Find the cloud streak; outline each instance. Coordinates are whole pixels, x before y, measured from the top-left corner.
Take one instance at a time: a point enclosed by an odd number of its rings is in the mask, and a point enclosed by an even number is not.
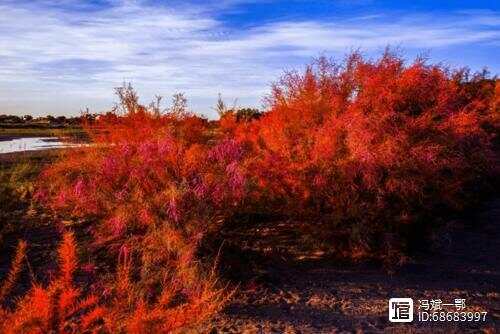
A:
[[[42,2],[22,4],[11,2],[0,3],[0,104],[8,112],[61,113],[75,112],[87,104],[95,110],[111,105],[111,89],[125,80],[133,82],[146,97],[157,93],[170,94],[176,91],[185,91],[191,99],[193,108],[206,113],[220,91],[230,98],[239,98],[241,103],[257,105],[268,85],[285,68],[296,66],[323,52],[338,56],[354,48],[360,48],[368,53],[380,50],[388,44],[402,47],[407,50],[431,50],[481,43],[497,46],[500,39],[500,14],[490,11],[458,12],[444,15],[399,13],[396,17],[385,14],[361,16],[343,20],[334,18],[319,20],[312,18],[295,21],[278,21],[265,23],[246,29],[231,28],[210,9],[201,5],[186,5],[171,7],[148,4],[140,1],[105,1],[90,7],[83,2],[72,0],[62,7],[53,2]],[[222,5],[229,9],[236,3],[228,1]],[[62,99],[67,102],[50,103],[52,99]]]

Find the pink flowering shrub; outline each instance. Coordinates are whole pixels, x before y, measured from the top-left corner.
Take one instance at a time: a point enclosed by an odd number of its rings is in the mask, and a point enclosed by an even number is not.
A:
[[[204,232],[214,217],[230,214],[244,196],[245,182],[240,163],[243,156],[241,148],[236,141],[228,139],[211,146],[203,145],[178,138],[169,128],[170,123],[159,120],[159,124],[148,128],[148,136],[142,136],[143,121],[154,121],[154,117],[145,113],[139,123],[126,124],[128,115],[123,117],[125,125],[115,128],[106,124],[97,124],[101,132],[105,126],[109,135],[95,137],[107,140],[94,142],[94,146],[69,153],[60,161],[45,171],[41,178],[43,185],[38,196],[58,212],[78,217],[93,217],[99,219],[94,231],[98,243],[109,245],[115,244],[121,246],[127,235],[142,235],[151,227],[166,225],[175,230],[186,232],[193,236]],[[125,137],[112,131],[130,131],[129,126],[139,133],[140,141],[131,133]],[[110,137],[115,141],[109,142]]]
[[[207,274],[207,261],[200,262],[197,253],[200,243],[207,232],[218,228],[224,218],[230,216],[239,205],[245,194],[245,178],[240,166],[243,155],[242,147],[234,140],[228,139],[215,142],[211,145],[199,143],[206,132],[205,121],[188,114],[168,114],[161,116],[140,105],[131,105],[127,113],[118,117],[106,117],[86,126],[93,140],[92,145],[68,152],[41,174],[37,198],[61,216],[91,221],[92,245],[95,250],[105,249],[109,261],[119,268],[115,259],[126,249],[130,259],[130,288],[141,301],[137,320],[129,319],[142,327],[141,321],[147,324],[148,310],[155,310],[158,320],[171,314],[188,325],[190,316],[194,321],[200,317],[194,314],[173,314],[167,307],[164,314],[156,305],[163,300],[187,300],[185,312],[202,305],[205,310],[197,311],[205,315],[218,309],[226,293],[222,290],[212,274]],[[116,289],[114,282],[93,282],[99,285],[112,285],[107,288],[110,292]],[[164,285],[163,292],[158,289]]]

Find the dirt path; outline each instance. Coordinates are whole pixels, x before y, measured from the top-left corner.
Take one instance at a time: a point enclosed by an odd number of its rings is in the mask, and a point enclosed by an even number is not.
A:
[[[213,333],[283,333],[392,332],[398,333],[419,332],[433,333],[474,332],[495,333],[500,327],[500,198],[486,204],[478,215],[452,222],[453,229],[439,235],[441,247],[431,255],[416,259],[389,275],[376,265],[337,265],[323,261],[315,261],[294,265],[277,265],[267,268],[265,282],[253,285],[248,284],[234,297],[232,303],[204,329]],[[415,299],[440,299],[445,303],[451,303],[456,298],[466,298],[467,311],[488,311],[486,322],[450,323],[427,323],[395,324],[388,321],[387,304],[390,297],[410,297]]]

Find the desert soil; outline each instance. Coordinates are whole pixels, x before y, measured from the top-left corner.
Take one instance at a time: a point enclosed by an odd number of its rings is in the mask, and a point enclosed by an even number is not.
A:
[[[339,333],[348,332],[371,333],[387,332],[392,333],[474,333],[478,332],[495,333],[500,329],[500,198],[485,204],[478,213],[450,222],[449,226],[437,235],[438,241],[431,251],[413,258],[407,263],[388,274],[387,270],[373,264],[345,265],[322,259],[299,261],[294,263],[269,261],[267,267],[258,269],[263,273],[258,281],[242,284],[226,309],[198,331],[214,333]],[[443,303],[453,303],[455,298],[465,298],[467,311],[487,311],[486,322],[436,323],[395,324],[388,321],[388,299],[392,297],[409,297],[414,299],[416,304],[418,299],[441,299]]]

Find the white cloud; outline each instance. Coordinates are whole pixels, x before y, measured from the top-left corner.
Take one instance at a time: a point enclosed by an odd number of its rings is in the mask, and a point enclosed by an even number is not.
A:
[[[109,106],[112,100],[112,88],[124,81],[132,81],[146,97],[157,93],[170,94],[177,90],[185,91],[191,99],[193,107],[206,113],[220,91],[230,99],[239,98],[241,102],[259,105],[259,100],[269,84],[285,68],[306,62],[323,51],[338,56],[354,48],[361,48],[366,51],[380,50],[388,44],[411,49],[437,49],[457,45],[475,43],[494,43],[500,39],[500,15],[493,12],[469,12],[437,16],[427,15],[401,15],[392,18],[382,14],[362,16],[345,20],[318,21],[312,19],[294,22],[274,22],[243,30],[228,27],[214,15],[213,6],[204,11],[202,6],[150,7],[139,1],[112,1],[113,5],[93,10],[75,10],[82,2],[74,0],[64,3],[72,9],[42,3],[21,5],[11,1],[0,5],[0,102],[5,111],[23,113],[73,113],[87,105],[97,110]],[[230,0],[217,6],[231,6],[235,0]]]

